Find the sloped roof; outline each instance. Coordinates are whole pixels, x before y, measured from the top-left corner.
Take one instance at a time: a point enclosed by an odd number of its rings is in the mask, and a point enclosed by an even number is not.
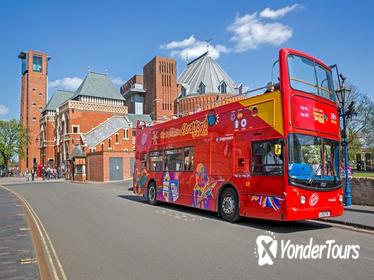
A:
[[[143,121],[147,123],[152,123],[152,117],[151,119],[150,115],[140,114],[128,114],[124,117],[128,117],[127,118],[132,125],[133,128],[135,128],[138,120]]]
[[[79,96],[88,96],[95,97],[112,99],[119,100],[124,100],[118,89],[116,89],[112,82],[109,78],[107,74],[103,74],[94,72],[88,72],[88,73],[83,81],[72,98],[73,99]]]
[[[235,93],[235,88],[233,80],[225,72],[217,62],[208,55],[208,51],[202,55],[189,63],[186,68],[178,78],[178,82],[187,89],[186,96],[191,95],[199,94],[198,90],[202,81],[206,88],[205,93],[220,93],[219,87],[223,81],[226,83],[227,87],[226,93]]]
[[[46,106],[43,111],[47,111],[48,110],[50,111],[55,110],[59,107],[66,101],[70,99],[75,93],[75,92],[63,90],[59,90],[57,89],[54,94],[49,100]]]
[[[73,159],[77,157],[84,157],[85,155],[85,151],[84,153],[83,149],[81,145],[75,145],[73,149],[71,154],[70,155],[70,159]]]
[[[128,128],[130,128],[130,125],[128,121],[125,117],[121,116],[113,116],[89,132],[84,134],[82,134],[82,138],[85,143],[86,143],[88,147],[94,147],[102,142],[106,139],[114,134],[121,129]]]

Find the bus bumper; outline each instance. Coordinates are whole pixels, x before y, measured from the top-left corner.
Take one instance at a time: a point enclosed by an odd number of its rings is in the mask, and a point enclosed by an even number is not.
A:
[[[283,220],[288,221],[302,220],[313,219],[325,218],[344,215],[343,214],[344,210],[343,205],[338,205],[334,206],[328,206],[308,208],[298,207],[287,207],[284,209],[284,213]]]

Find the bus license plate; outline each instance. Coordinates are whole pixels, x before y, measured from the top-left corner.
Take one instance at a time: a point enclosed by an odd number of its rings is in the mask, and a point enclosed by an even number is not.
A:
[[[319,218],[329,217],[330,215],[330,211],[323,211],[319,213]]]

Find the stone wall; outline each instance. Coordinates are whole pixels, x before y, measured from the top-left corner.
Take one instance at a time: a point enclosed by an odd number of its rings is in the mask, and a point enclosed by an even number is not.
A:
[[[352,203],[358,205],[365,205],[374,206],[374,178],[352,178],[351,181],[351,187]]]

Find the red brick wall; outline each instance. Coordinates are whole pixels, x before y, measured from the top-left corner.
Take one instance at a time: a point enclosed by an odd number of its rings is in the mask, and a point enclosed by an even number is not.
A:
[[[106,139],[101,143],[99,143],[96,147],[96,152],[104,150],[105,151],[122,151],[120,152],[126,151],[126,150],[130,152],[133,151],[134,147],[135,140],[133,136],[132,135],[132,128],[129,128],[128,136],[128,140],[124,138],[124,130],[122,129],[117,132],[110,137]],[[111,139],[112,147],[110,150],[109,146],[109,139]],[[118,145],[116,142],[116,134],[118,134]],[[104,149],[101,148],[103,147]]]
[[[174,113],[174,102],[177,96],[176,67],[176,63],[175,59],[160,57],[157,56],[143,67],[144,88],[147,92],[145,99],[144,114],[151,114],[154,119],[160,119],[165,116],[172,116]]]
[[[129,79],[125,84],[121,86],[120,91],[122,95],[130,89],[135,83],[138,84],[143,84],[143,76],[141,75],[135,75]]]
[[[109,167],[110,169],[109,160],[112,157],[123,157],[123,180],[130,178],[133,174],[130,174],[130,158],[135,156],[133,152],[126,153],[128,152],[112,151],[106,151],[102,152],[89,153],[87,156],[87,181],[102,181],[106,182],[110,180],[110,176]]]
[[[39,141],[40,124],[39,123],[41,110],[46,106],[46,94],[47,86],[46,88],[47,74],[47,54],[34,51],[28,51],[28,72],[22,76],[21,87],[21,101],[20,120],[23,125],[29,128],[30,142],[26,150],[24,159],[20,159],[19,164],[20,171],[23,172],[27,169],[31,169],[33,165],[33,159],[35,158],[39,164],[40,160]],[[42,72],[33,71],[32,64],[33,66],[33,55],[37,55],[42,57]]]
[[[95,152],[97,153],[92,153],[88,154],[86,158],[87,168],[86,173],[87,171],[87,180],[90,181],[103,181],[103,171],[104,173],[103,166],[103,156],[101,152]]]
[[[214,94],[209,95],[193,96],[179,99],[176,103],[177,113],[183,115],[195,112],[197,110],[200,108],[200,110],[205,110],[209,109],[225,104],[235,101],[240,100],[246,98],[243,96],[236,96],[230,97],[230,95]]]

